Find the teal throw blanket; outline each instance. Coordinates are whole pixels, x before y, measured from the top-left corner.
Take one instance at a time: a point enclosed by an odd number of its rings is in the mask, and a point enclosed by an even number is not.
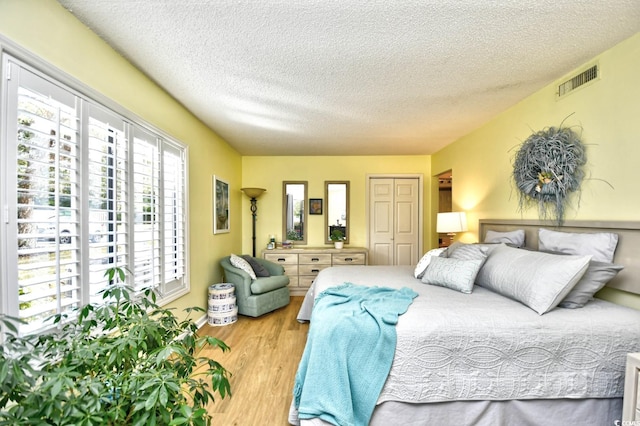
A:
[[[417,293],[408,288],[396,289],[381,287],[368,287],[346,283],[339,286],[327,289],[317,297],[314,306],[306,346],[297,371],[294,388],[294,404],[298,411],[300,419],[319,418],[338,426],[364,426],[368,424],[380,393],[392,365],[397,340],[395,326],[400,315],[405,313]]]

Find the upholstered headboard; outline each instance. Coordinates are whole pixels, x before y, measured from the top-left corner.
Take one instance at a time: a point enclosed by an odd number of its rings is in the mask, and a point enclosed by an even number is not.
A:
[[[606,286],[640,295],[640,222],[594,221],[566,221],[562,227],[558,227],[548,222],[532,220],[515,220],[481,219],[479,223],[479,241],[483,241],[488,230],[505,232],[520,229],[525,230],[525,244],[527,248],[538,249],[538,229],[545,228],[563,232],[589,233],[598,232],[610,232],[618,234],[619,239],[614,258],[614,263],[623,265],[624,269],[613,279]]]

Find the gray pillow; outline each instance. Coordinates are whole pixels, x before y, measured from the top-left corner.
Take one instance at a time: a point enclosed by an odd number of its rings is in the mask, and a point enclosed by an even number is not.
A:
[[[539,231],[539,245],[538,247],[540,251],[555,252],[577,255],[591,255],[593,260],[604,262],[612,263],[617,245],[618,241],[618,234],[612,233],[577,233],[561,232],[540,228]]]
[[[500,243],[474,243],[466,244],[468,243],[455,242],[446,249],[440,256],[447,258],[455,258],[464,260],[467,259],[475,259],[487,256],[497,247],[504,244]]]
[[[445,287],[465,293],[471,293],[477,274],[485,260],[485,258],[467,260],[439,257],[433,257],[422,278],[423,283]]]
[[[584,274],[590,261],[590,256],[557,255],[514,248],[504,245],[499,245],[490,254],[476,279],[476,284],[522,303],[531,308],[541,315],[556,307],[573,288]]]
[[[523,229],[505,232],[501,232],[489,230],[486,233],[484,243],[504,243],[510,245],[514,247],[523,247],[525,244],[525,231]]]
[[[476,260],[480,259],[484,261],[491,249],[486,245],[480,244],[461,244],[449,253],[449,258],[463,260]]]
[[[241,257],[248,262],[257,277],[267,277],[271,276],[271,275],[267,269],[253,257],[249,255],[242,255]]]
[[[594,294],[600,290],[624,268],[623,266],[609,263],[591,260],[585,273],[576,285],[558,306],[565,308],[580,308],[593,299]]]
[[[446,248],[444,252],[439,256],[443,257],[448,258],[456,249],[465,245],[466,244],[457,241],[455,242],[454,242]]]

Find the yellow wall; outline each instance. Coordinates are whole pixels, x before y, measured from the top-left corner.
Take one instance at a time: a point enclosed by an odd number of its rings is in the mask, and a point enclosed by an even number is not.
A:
[[[587,180],[583,181],[580,197],[572,197],[572,208],[567,210],[566,220],[607,220],[634,221],[639,219],[640,205],[637,171],[640,158],[640,85],[637,80],[640,73],[640,32],[634,36],[602,54],[504,112],[490,122],[435,154],[432,159],[432,170],[436,173],[449,169],[453,169],[453,205],[468,211],[470,232],[460,237],[467,241],[477,241],[477,223],[480,218],[538,219],[536,208],[518,213],[518,198],[511,180],[512,159],[518,147],[532,132],[551,126],[558,126],[566,119],[564,126],[581,126],[582,140],[587,146]],[[585,87],[579,88],[559,101],[554,94],[559,83],[597,61],[601,69],[601,79]],[[640,297],[612,290],[607,290],[599,295],[640,309]]]
[[[229,182],[232,188],[239,188],[241,180],[241,158],[239,154],[170,96],[118,54],[54,0],[0,0],[0,34],[124,107],[135,114],[189,146],[189,218],[191,293],[170,304],[180,310],[189,306],[206,306],[207,286],[220,278],[219,259],[231,251],[239,251],[242,229],[239,223],[228,234],[212,235],[212,175],[219,175]],[[232,193],[230,200],[231,211],[237,211],[241,204],[241,193]]]
[[[247,187],[260,187],[268,189],[258,200],[258,211],[256,229],[256,245],[257,254],[265,248],[270,234],[275,234],[278,241],[282,241],[282,180],[295,181],[308,181],[308,198],[325,198],[324,180],[350,180],[350,227],[349,246],[358,247],[366,247],[367,242],[366,227],[367,216],[365,203],[367,174],[422,174],[424,178],[424,190],[427,195],[431,184],[430,156],[346,156],[342,157],[320,156],[315,157],[263,156],[246,156],[242,158],[243,185]],[[320,247],[324,245],[324,215],[309,215],[307,246]],[[245,215],[242,246],[245,253],[251,253],[251,220],[249,199],[244,196],[242,208]],[[423,207],[425,212],[430,211],[430,197],[425,194]],[[425,246],[427,246],[429,224],[425,223]]]
[[[582,125],[584,142],[588,145],[588,172],[592,179],[583,182],[580,204],[574,199],[574,210],[567,211],[567,219],[637,220],[640,203],[634,171],[640,154],[637,124],[640,113],[640,85],[635,81],[640,72],[640,38],[638,34],[595,58],[601,67],[601,80],[587,87],[579,89],[560,101],[555,101],[554,90],[561,79],[527,98],[475,131],[432,156],[276,157],[243,157],[154,83],[114,51],[54,0],[0,0],[0,34],[126,108],[189,146],[190,248],[191,293],[171,304],[178,308],[206,304],[206,286],[221,279],[218,260],[231,252],[251,252],[251,218],[248,199],[239,191],[242,186],[260,186],[268,190],[258,201],[257,250],[266,246],[268,235],[274,233],[281,239],[282,180],[309,180],[309,197],[324,198],[324,180],[351,180],[351,246],[366,246],[365,190],[367,174],[423,173],[425,193],[425,250],[435,244],[434,219],[437,208],[437,183],[431,176],[449,169],[454,172],[453,208],[469,211],[470,232],[459,237],[466,241],[476,240],[478,218],[537,218],[535,209],[519,214],[511,180],[511,160],[516,148],[532,131],[559,124],[566,118],[566,125]],[[230,183],[231,233],[212,236],[212,177],[214,173]],[[309,216],[309,245],[323,245],[324,216]],[[615,301],[640,307],[639,298],[608,290],[604,296]]]

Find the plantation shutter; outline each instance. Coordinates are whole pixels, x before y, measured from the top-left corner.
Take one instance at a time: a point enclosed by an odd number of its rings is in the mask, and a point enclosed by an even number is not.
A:
[[[133,155],[133,193],[134,223],[133,227],[135,256],[134,273],[136,286],[143,287],[149,287],[160,283],[160,261],[161,245],[159,219],[160,210],[159,197],[160,188],[159,171],[160,164],[159,157],[159,142],[156,137],[139,127],[135,127],[134,132]]]
[[[28,332],[37,331],[45,319],[56,313],[66,313],[77,307],[81,299],[80,276],[79,215],[79,150],[77,138],[79,126],[79,99],[59,87],[28,71],[11,64],[10,92],[17,93],[10,108],[16,115],[10,114],[7,127],[8,151],[13,153],[15,173],[7,175],[9,199],[17,200],[15,212],[16,226],[8,232],[16,250],[12,252],[18,268],[11,276],[17,281],[18,304],[9,305],[8,311],[26,321],[23,331]]]
[[[131,273],[126,283],[139,289],[153,286],[163,303],[188,291],[187,232],[187,156],[185,147],[153,130],[74,91],[8,55],[2,54],[4,83],[1,87],[2,123],[7,125],[0,129],[0,194],[3,206],[3,219],[0,223],[0,265],[0,313],[23,318],[21,333],[32,333],[53,326],[47,319],[56,314],[75,315],[74,309],[89,303],[102,301],[100,291],[110,284],[103,274],[112,266],[126,267]]]
[[[185,182],[186,159],[184,151],[169,143],[164,143],[163,148],[163,171],[164,245],[164,278],[161,282],[163,286],[162,294],[167,295],[172,294],[184,287],[185,267],[186,229]]]
[[[128,178],[129,150],[125,132],[126,124],[122,118],[96,105],[89,104],[87,130],[88,139],[87,150],[87,204],[88,210],[87,221],[89,249],[89,268],[90,302],[98,302],[101,298],[98,293],[108,284],[104,276],[106,270],[112,266],[127,267],[129,258],[128,223],[128,210],[129,206],[127,182]]]

